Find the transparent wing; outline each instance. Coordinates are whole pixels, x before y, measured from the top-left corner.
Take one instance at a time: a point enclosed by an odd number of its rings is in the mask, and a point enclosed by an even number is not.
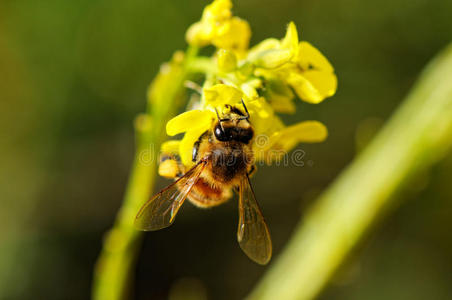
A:
[[[272,254],[272,244],[268,228],[254,195],[248,176],[244,176],[239,187],[239,223],[237,235],[238,241],[242,250],[246,253],[249,258],[258,263],[264,265],[268,263]]]
[[[179,209],[198,180],[206,164],[206,161],[201,160],[183,176],[154,196],[144,204],[138,213],[135,220],[135,227],[140,230],[149,231],[155,231],[169,226],[172,224]]]

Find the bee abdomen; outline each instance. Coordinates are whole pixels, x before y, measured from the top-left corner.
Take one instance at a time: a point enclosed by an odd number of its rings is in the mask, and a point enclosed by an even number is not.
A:
[[[194,204],[199,207],[210,207],[218,205],[228,200],[232,195],[230,188],[224,187],[217,187],[207,180],[201,177],[195,185],[191,191],[188,197],[190,201]]]

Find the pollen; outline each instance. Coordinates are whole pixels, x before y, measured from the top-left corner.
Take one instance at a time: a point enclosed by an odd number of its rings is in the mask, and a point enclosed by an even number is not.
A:
[[[159,166],[158,172],[160,176],[168,178],[176,178],[179,173],[179,168],[178,164],[175,160],[171,159],[167,159],[163,161],[162,161]]]

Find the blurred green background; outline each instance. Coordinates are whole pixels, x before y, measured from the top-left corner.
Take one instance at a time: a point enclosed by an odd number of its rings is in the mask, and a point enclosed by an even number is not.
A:
[[[199,18],[206,1],[133,0],[123,1],[0,0],[0,7],[0,163],[0,299],[88,299],[90,294],[93,265],[100,250],[104,232],[111,226],[121,202],[134,152],[133,121],[136,114],[144,110],[146,89],[162,62],[169,59],[173,51],[185,48],[184,30]],[[234,13],[250,21],[253,32],[252,44],[270,36],[283,37],[287,23],[292,19],[297,25],[303,38],[317,46],[334,64],[339,80],[338,94],[319,105],[297,102],[297,114],[283,118],[289,123],[304,119],[318,119],[328,125],[330,136],[326,143],[300,146],[306,153],[304,167],[261,167],[253,180],[257,197],[272,232],[275,257],[280,252],[305,209],[353,158],[397,107],[429,59],[452,40],[452,0],[391,0],[371,1],[345,0],[289,1],[249,0],[235,2]],[[401,194],[397,202],[340,269],[319,299],[452,299],[452,187],[452,156],[450,155],[430,172],[419,177]],[[203,211],[186,204],[172,228],[146,235],[132,287],[134,299],[188,299],[177,295],[180,289],[190,289],[211,299],[242,299],[266,269],[252,262],[242,253],[236,241],[237,204],[231,201],[217,208]],[[169,181],[159,180],[157,188],[165,186]]]

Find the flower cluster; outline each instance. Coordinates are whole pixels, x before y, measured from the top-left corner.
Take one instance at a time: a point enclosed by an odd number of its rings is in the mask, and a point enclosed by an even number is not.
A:
[[[275,158],[268,155],[273,150],[289,151],[300,142],[322,142],[327,136],[326,126],[316,121],[306,121],[286,127],[276,113],[295,113],[295,105],[292,101],[296,96],[303,101],[316,104],[333,95],[337,87],[337,79],[332,66],[319,50],[306,41],[299,41],[298,30],[292,21],[288,26],[285,36],[281,39],[269,38],[248,49],[251,33],[250,26],[246,21],[232,15],[232,5],[230,0],[216,0],[204,9],[201,20],[193,24],[188,30],[186,36],[187,41],[191,46],[200,47],[211,45],[216,47],[215,54],[210,58],[203,60],[209,62],[199,100],[191,109],[175,117],[167,123],[167,134],[171,136],[181,133],[185,133],[181,141],[171,141],[164,144],[162,150],[179,155],[184,166],[188,167],[193,164],[191,157],[194,144],[204,132],[211,128],[216,119],[216,110],[223,114],[231,106],[240,106],[242,100],[246,103],[255,135],[266,137],[265,143],[254,143],[253,147],[257,159],[269,163]]]

